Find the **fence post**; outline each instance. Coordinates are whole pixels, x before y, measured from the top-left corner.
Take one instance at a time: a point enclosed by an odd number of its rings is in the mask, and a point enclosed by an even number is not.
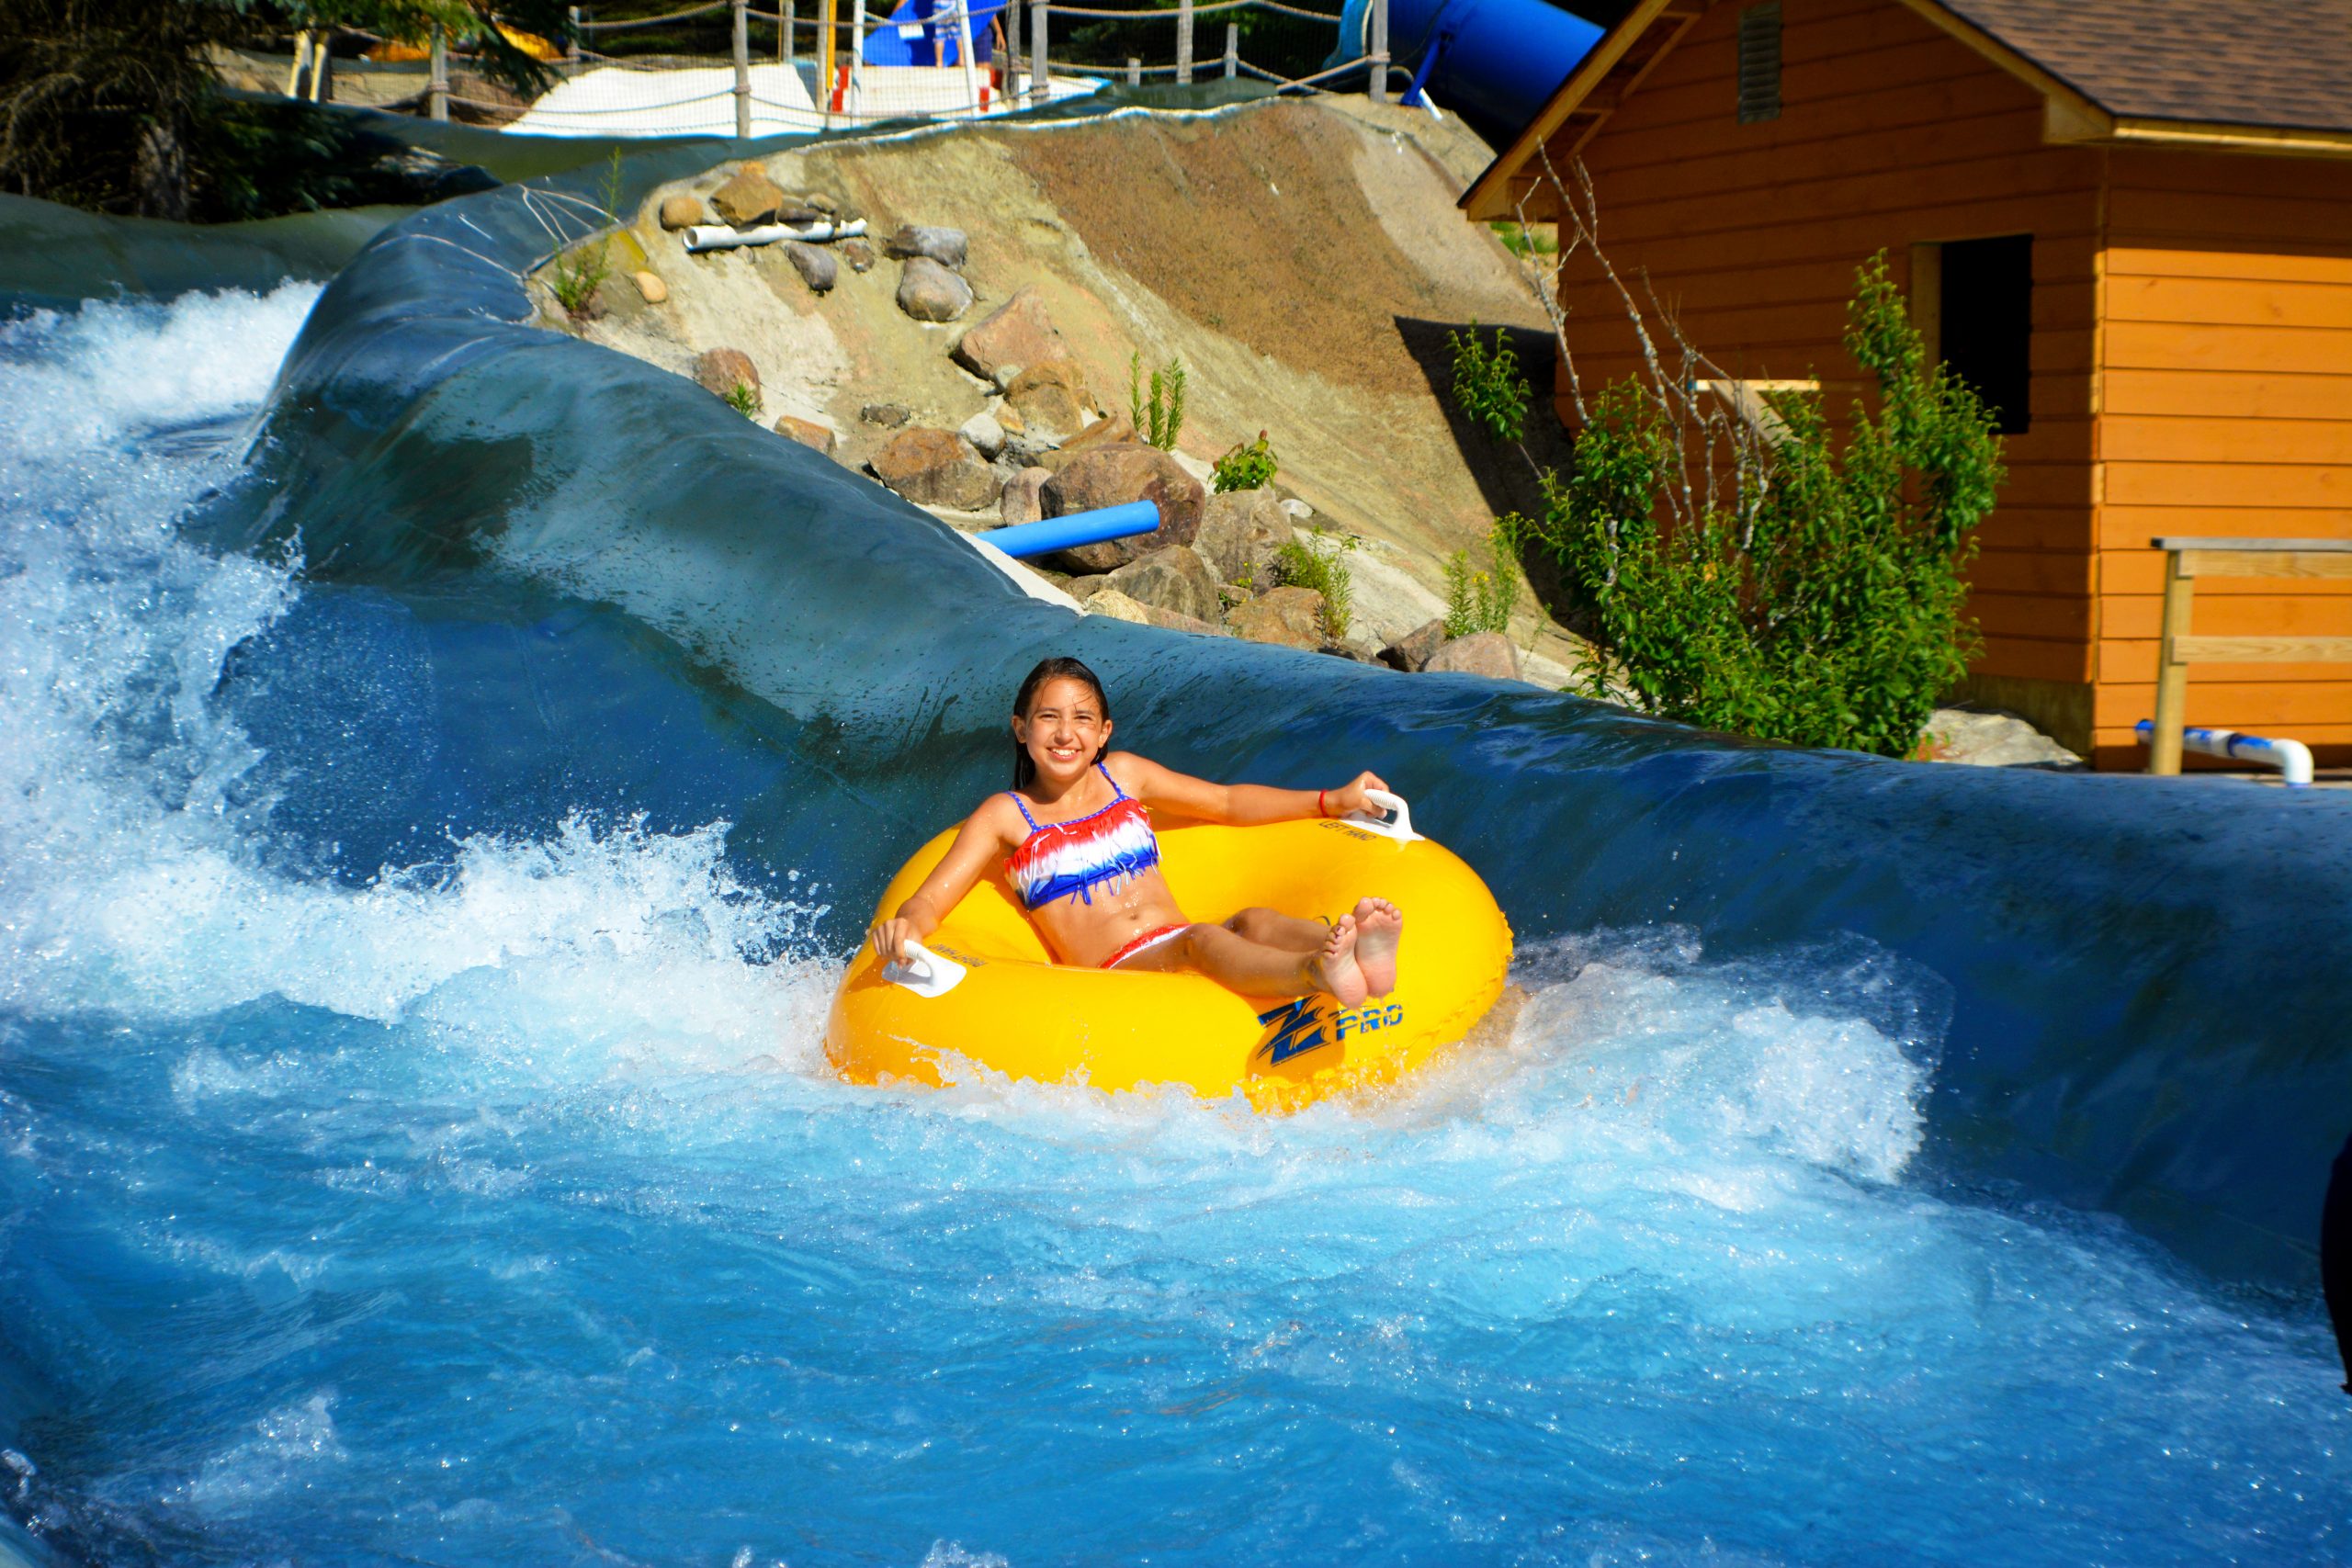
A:
[[[832,97],[837,24],[836,0],[819,0],[819,18],[817,39],[816,101],[821,114],[823,126],[828,130],[833,126]]]
[[[749,139],[752,133],[752,112],[748,46],[748,0],[732,0],[732,49],[734,72],[735,134],[740,139]]]
[[[956,0],[957,35],[957,49],[968,116],[977,117],[981,111],[980,94],[977,76],[969,0]]]
[[[1047,0],[1034,0],[1031,17],[1031,76],[1029,90],[1033,102],[1050,101],[1050,83],[1048,59],[1048,27],[1049,6]]]
[[[1372,103],[1385,104],[1388,100],[1387,73],[1390,57],[1388,34],[1389,14],[1388,0],[1371,0],[1371,40],[1369,51],[1370,73],[1368,94]]]
[[[788,69],[797,64],[797,0],[779,0],[779,32],[778,62]]]
[[[1142,63],[1139,58],[1130,57],[1127,62],[1126,78],[1129,85],[1139,86],[1142,81]]]
[[[849,86],[847,104],[853,118],[864,113],[863,91],[865,80],[863,69],[863,43],[866,31],[866,12],[865,0],[854,0],[848,42],[850,51],[848,65]]]
[[[2159,651],[2158,678],[2148,773],[2158,776],[2180,773],[2188,664],[2178,656],[2176,640],[2189,636],[2195,577],[2183,570],[2183,553],[2177,548],[2167,550]]]
[[[1238,23],[1228,22],[1227,26],[1224,59],[1224,77],[1228,80],[1236,79],[1238,70]]]
[[[565,41],[566,60],[576,62],[579,57],[579,43],[582,17],[581,8],[575,6],[568,8],[570,31]]]
[[[446,29],[437,23],[432,28],[430,42],[430,70],[428,94],[428,114],[431,120],[446,122],[448,118],[448,81]]]
[[[1019,80],[1023,56],[1022,35],[1022,6],[1017,0],[1008,0],[1001,12],[1005,37],[1005,51],[1001,64],[1004,95],[1008,107],[1021,100],[1023,90]]]
[[[1177,26],[1176,49],[1176,81],[1181,85],[1190,85],[1193,78],[1194,39],[1193,0],[1180,0]]]

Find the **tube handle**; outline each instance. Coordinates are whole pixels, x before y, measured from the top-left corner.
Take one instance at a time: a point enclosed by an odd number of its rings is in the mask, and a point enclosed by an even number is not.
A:
[[[882,978],[927,998],[934,998],[949,992],[967,976],[966,967],[933,951],[912,939],[901,945],[900,958],[885,964]]]
[[[1350,814],[1348,820],[1364,829],[1404,842],[1414,841],[1422,838],[1412,828],[1408,804],[1403,796],[1386,791],[1366,790],[1368,798],[1392,816],[1383,817],[1361,812]]]

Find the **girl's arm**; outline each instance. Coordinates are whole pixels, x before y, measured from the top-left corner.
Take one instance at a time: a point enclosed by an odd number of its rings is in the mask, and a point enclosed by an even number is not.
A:
[[[1008,848],[1007,828],[1002,819],[1011,809],[1003,795],[991,797],[965,822],[948,851],[919,888],[903,902],[892,917],[876,922],[868,933],[877,953],[886,963],[900,958],[905,942],[927,938],[984,875],[989,860]]]
[[[1199,819],[1238,827],[1318,817],[1339,818],[1356,810],[1377,812],[1365,792],[1388,788],[1377,775],[1365,771],[1345,784],[1326,790],[1289,790],[1252,784],[1220,784],[1184,774],[1132,753],[1115,753],[1106,761],[1124,788],[1149,806]]]

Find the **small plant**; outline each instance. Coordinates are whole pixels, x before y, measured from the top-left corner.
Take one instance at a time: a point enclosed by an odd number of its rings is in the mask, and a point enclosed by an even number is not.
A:
[[[1180,360],[1170,360],[1165,367],[1151,372],[1146,384],[1139,351],[1131,355],[1130,398],[1132,422],[1139,438],[1166,452],[1174,450],[1185,414],[1186,373]]]
[[[1295,537],[1279,547],[1273,568],[1283,585],[1310,588],[1322,595],[1322,628],[1328,642],[1336,644],[1345,638],[1351,620],[1352,581],[1344,556],[1357,548],[1361,541],[1351,536],[1333,536],[1318,522],[1306,541]]]
[[[738,380],[724,400],[745,418],[757,420],[762,411],[763,401],[760,389],[750,382]]]
[[[1475,319],[1466,332],[1449,332],[1447,341],[1453,355],[1452,396],[1456,405],[1497,442],[1520,438],[1533,390],[1521,371],[1518,356],[1500,328],[1495,330],[1491,348],[1481,340]]]
[[[1502,244],[1515,255],[1524,258],[1557,255],[1559,246],[1556,232],[1546,232],[1537,226],[1512,220],[1494,220],[1489,226]]]
[[[1472,570],[1466,550],[1456,550],[1447,562],[1448,604],[1443,625],[1448,638],[1485,632],[1506,633],[1519,597],[1520,578],[1512,554],[1515,516],[1498,520],[1488,538],[1494,553],[1495,570],[1490,573]]]
[[[592,319],[597,312],[595,301],[597,291],[612,274],[608,238],[601,237],[557,254],[552,265],[551,289],[569,314],[579,320]],[[605,217],[617,223],[622,181],[620,153],[614,152],[601,187],[601,209]]]
[[[1245,445],[1238,443],[1216,462],[1212,476],[1213,489],[1218,493],[1258,489],[1271,483],[1279,470],[1278,459],[1270,446],[1267,433],[1261,429],[1254,442]]]

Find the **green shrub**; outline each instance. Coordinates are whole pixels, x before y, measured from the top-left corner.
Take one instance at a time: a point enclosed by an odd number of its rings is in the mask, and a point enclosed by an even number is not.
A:
[[[1475,319],[1466,332],[1449,332],[1447,341],[1453,355],[1452,396],[1455,405],[1498,442],[1520,437],[1533,390],[1520,368],[1517,355],[1501,329],[1496,329],[1491,348],[1480,340]]]
[[[1337,643],[1345,638],[1351,621],[1352,581],[1345,556],[1358,547],[1360,541],[1352,536],[1332,535],[1318,522],[1306,541],[1294,537],[1278,547],[1273,567],[1281,585],[1306,587],[1322,594],[1322,628],[1328,642]]]
[[[1443,625],[1449,639],[1482,632],[1508,633],[1509,621],[1517,605],[1521,577],[1512,556],[1513,525],[1523,521],[1513,517],[1498,520],[1489,538],[1496,566],[1491,573],[1474,571],[1465,550],[1455,550],[1445,566],[1449,597]]]
[[[609,235],[604,234],[557,253],[551,266],[550,288],[568,313],[575,318],[587,319],[595,313],[595,293],[613,273],[609,256]],[[620,153],[616,151],[612,154],[602,187],[601,213],[607,219],[617,223],[622,176]],[[757,412],[756,405],[747,412]]]
[[[1669,375],[1616,383],[1596,399],[1576,440],[1573,471],[1544,478],[1545,510],[1531,527],[1585,594],[1595,617],[1600,658],[1586,676],[1589,692],[1702,726],[1799,743],[1912,756],[1935,703],[1963,673],[1978,639],[1961,614],[1974,526],[1990,512],[2004,472],[1992,417],[1978,397],[1941,366],[1929,367],[1881,254],[1859,269],[1844,345],[1879,389],[1876,414],[1857,404],[1842,452],[1838,452],[1817,393],[1767,395],[1772,424],[1710,413]]]
[[[726,401],[747,418],[757,419],[762,412],[763,400],[760,389],[746,381],[738,381],[726,396]]]
[[[1269,445],[1267,433],[1262,429],[1253,443],[1234,445],[1214,466],[1212,479],[1214,491],[1219,493],[1261,488],[1272,481],[1279,470],[1278,459]]]
[[[1148,397],[1139,352],[1131,355],[1131,418],[1139,438],[1164,451],[1174,450],[1185,414],[1186,373],[1181,362],[1174,360],[1149,374]]]

